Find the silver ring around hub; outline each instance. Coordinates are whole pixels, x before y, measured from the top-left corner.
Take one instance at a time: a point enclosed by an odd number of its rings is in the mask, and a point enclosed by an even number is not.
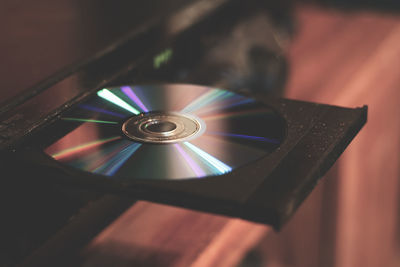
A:
[[[193,115],[176,112],[152,112],[148,113],[143,113],[130,118],[123,123],[122,130],[125,136],[132,140],[140,142],[158,144],[162,144],[180,142],[191,140],[201,135],[205,130],[206,125],[201,119]]]

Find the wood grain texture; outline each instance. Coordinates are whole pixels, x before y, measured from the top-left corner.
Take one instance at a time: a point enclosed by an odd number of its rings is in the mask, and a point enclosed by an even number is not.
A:
[[[269,229],[265,226],[252,223],[237,219],[233,219],[174,207],[146,202],[138,202],[111,225],[96,237],[86,249],[83,256],[82,266],[231,266],[240,261],[246,251],[259,242],[262,237]]]
[[[320,9],[312,7],[302,7],[297,10],[299,25],[299,31],[289,52],[291,67],[291,73],[286,93],[286,97],[343,106],[354,107],[364,105],[369,105],[368,122],[339,160],[328,176],[336,176],[324,181],[306,202],[283,232],[262,242],[263,253],[269,255],[270,266],[336,266],[341,267],[364,266],[399,266],[398,215],[399,211],[400,145],[400,16],[364,11],[348,11]],[[324,196],[330,196],[335,203],[324,201]],[[312,217],[321,217],[321,225]],[[275,250],[270,249],[275,243]]]

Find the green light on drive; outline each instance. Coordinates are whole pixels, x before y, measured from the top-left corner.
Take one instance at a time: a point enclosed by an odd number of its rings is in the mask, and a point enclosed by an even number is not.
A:
[[[160,67],[168,62],[171,58],[173,54],[173,53],[172,49],[168,48],[169,49],[166,49],[154,57],[153,62],[153,67],[156,69],[160,68]]]

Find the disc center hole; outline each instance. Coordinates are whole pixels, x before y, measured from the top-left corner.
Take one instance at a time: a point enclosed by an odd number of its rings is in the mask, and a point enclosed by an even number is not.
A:
[[[172,131],[176,129],[177,127],[178,126],[174,123],[169,121],[167,121],[153,120],[155,121],[151,121],[145,124],[145,127],[147,131],[157,133],[164,133]]]

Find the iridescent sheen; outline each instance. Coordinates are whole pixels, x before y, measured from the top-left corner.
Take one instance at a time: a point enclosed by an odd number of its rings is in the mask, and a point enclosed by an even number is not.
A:
[[[64,114],[58,122],[56,129],[57,136],[62,136],[56,140],[43,144],[44,152],[60,162],[77,169],[110,178],[127,180],[138,179],[163,179],[170,180],[207,177],[226,174],[242,166],[250,163],[274,151],[283,142],[286,132],[286,125],[279,115],[270,108],[254,99],[224,90],[192,85],[177,84],[173,85],[145,85],[104,88]],[[124,122],[133,116],[154,111],[161,112],[176,112],[198,118],[205,123],[204,132],[192,139],[180,142],[161,144],[139,143],[124,135],[121,128]]]
[[[100,97],[118,106],[122,107],[122,108],[131,112],[137,115],[141,113],[136,109],[130,105],[128,104],[120,98],[107,89],[103,89],[99,91],[98,90],[97,95]]]

